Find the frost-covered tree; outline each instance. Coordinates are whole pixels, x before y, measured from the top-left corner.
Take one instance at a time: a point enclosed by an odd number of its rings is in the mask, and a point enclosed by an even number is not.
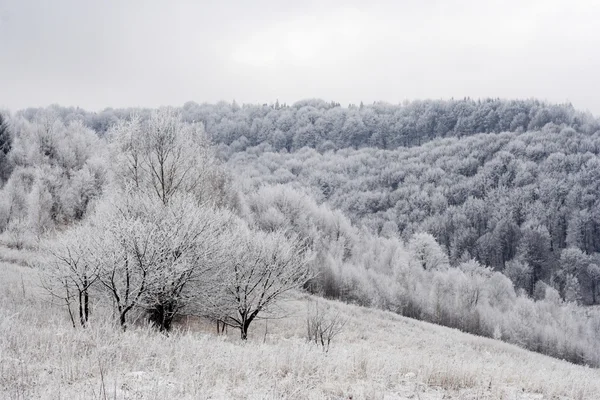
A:
[[[559,291],[563,298],[567,301],[583,300],[583,289],[579,282],[582,281],[588,282],[592,287],[594,280],[594,269],[591,257],[582,252],[581,250],[575,247],[570,247],[562,251],[559,262],[559,266],[554,276],[554,280]],[[588,303],[593,303],[593,299],[587,300]],[[593,293],[588,294],[593,298]]]
[[[513,282],[515,289],[521,289],[527,291],[529,291],[532,284],[532,268],[526,263],[518,259],[514,259],[508,262],[504,270],[504,274]]]
[[[156,222],[156,246],[160,248],[161,257],[157,260],[157,264],[152,269],[147,290],[142,299],[143,307],[147,310],[150,321],[162,331],[169,331],[176,316],[181,313],[194,313],[198,304],[202,307],[203,300],[218,293],[215,287],[219,285],[218,276],[224,249],[228,248],[232,244],[223,233],[224,227],[232,217],[227,211],[204,207],[196,207],[190,199],[173,199],[165,210],[157,211],[161,214]]]
[[[253,231],[242,223],[232,225],[230,234],[235,245],[226,250],[230,256],[225,259],[221,271],[221,280],[222,289],[219,295],[220,308],[231,312],[222,316],[223,321],[228,325],[240,330],[241,338],[246,340],[251,323],[261,315],[267,314],[281,300],[282,296],[291,290],[301,288],[311,277],[311,272],[308,266],[307,247],[303,241],[288,237],[281,231],[275,231],[270,233]]]
[[[416,261],[423,269],[430,270],[434,270],[444,268],[449,265],[447,256],[443,250],[432,235],[425,233],[415,233],[409,242],[408,247],[413,254]]]
[[[229,217],[221,211],[206,207],[198,207],[191,198],[183,196],[172,197],[167,205],[134,192],[120,196],[99,207],[91,222],[97,229],[93,242],[94,262],[99,265],[98,280],[115,305],[121,326],[125,329],[129,312],[135,309],[145,310],[151,323],[163,331],[169,331],[174,317],[186,307],[191,307],[197,303],[197,296],[202,296],[210,282],[209,273],[215,271],[215,255],[219,250],[221,232]]]
[[[324,352],[328,352],[332,341],[343,331],[346,322],[347,321],[329,307],[325,306],[318,301],[314,301],[314,305],[309,304],[307,308],[307,340],[321,346],[321,347]]]
[[[145,121],[136,116],[115,126],[110,133],[112,144],[115,180],[123,188],[133,188],[143,192],[148,196],[155,196],[164,204],[168,203],[173,196],[182,193],[194,195],[198,203],[221,205],[231,205],[234,201],[233,191],[229,188],[227,176],[217,163],[213,151],[201,125],[197,123],[189,124],[183,122],[179,113],[174,108],[162,108],[152,112]]]
[[[180,114],[171,108],[161,108],[150,113],[146,120],[136,116],[117,125],[110,133],[115,191],[126,195],[125,208],[117,213],[118,227],[116,244],[124,245],[124,258],[129,257],[136,261],[139,286],[132,303],[122,306],[123,311],[130,306],[146,308],[151,322],[163,330],[168,331],[175,316],[188,306],[192,313],[203,307],[198,299],[203,296],[206,303],[211,301],[206,295],[207,273],[215,268],[213,256],[220,251],[219,232],[228,217],[219,207],[235,207],[236,193],[229,185],[228,177],[218,164],[201,125],[184,123]],[[116,267],[128,273],[132,269],[125,269],[117,263],[109,263],[109,268]],[[131,231],[131,225],[124,221],[133,218],[130,223],[139,225],[137,230]],[[149,247],[140,253],[137,249],[142,244]]]
[[[100,264],[96,261],[93,255],[94,248],[92,244],[93,237],[100,232],[94,230],[89,224],[80,224],[62,233],[51,241],[47,241],[43,247],[48,256],[47,262],[42,267],[43,275],[43,286],[51,296],[61,300],[67,308],[73,327],[77,326],[71,305],[75,304],[77,308],[79,325],[86,328],[90,316],[92,296],[91,292],[99,277]]]
[[[523,231],[523,235],[518,248],[519,257],[531,267],[531,280],[528,294],[533,295],[534,286],[539,280],[548,279],[551,267],[550,264],[550,236],[547,229],[542,226],[527,227]]]
[[[581,290],[579,282],[576,276],[569,274],[565,277],[564,293],[564,297],[565,301],[573,303],[579,302],[581,298],[580,293]]]

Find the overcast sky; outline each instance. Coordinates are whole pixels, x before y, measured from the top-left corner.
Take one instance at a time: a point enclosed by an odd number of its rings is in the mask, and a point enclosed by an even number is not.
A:
[[[382,100],[394,103],[407,99],[480,97],[535,98],[556,102],[571,101],[576,107],[600,115],[600,0],[459,0],[317,1],[255,0],[251,1],[101,0],[0,0],[0,106],[14,110],[29,106],[44,106],[54,103],[97,110],[105,107],[179,105],[189,100],[198,102],[235,101],[246,103],[292,102],[305,98],[321,98],[346,104]]]

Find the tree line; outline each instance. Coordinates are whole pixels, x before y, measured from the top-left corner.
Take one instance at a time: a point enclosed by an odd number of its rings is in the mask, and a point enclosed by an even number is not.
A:
[[[550,123],[567,125],[579,132],[591,134],[600,130],[600,122],[590,114],[577,111],[569,104],[550,104],[535,100],[511,100],[491,99],[473,100],[467,98],[458,100],[432,100],[405,102],[401,105],[379,102],[342,107],[339,103],[315,99],[300,101],[289,106],[280,103],[257,105],[220,102],[216,104],[200,104],[188,102],[178,109],[184,121],[190,123],[202,123],[211,140],[216,144],[228,145],[232,151],[240,151],[259,145],[269,146],[273,151],[295,151],[304,147],[311,147],[321,151],[368,147],[391,149],[421,145],[432,139],[443,137],[459,137],[482,133],[493,133],[538,130]],[[100,112],[89,112],[82,109],[54,106],[50,109],[63,122],[79,121],[102,136],[112,125],[135,114],[145,119],[151,114],[151,109],[106,109]],[[26,119],[32,120],[50,110],[32,108],[17,113]]]

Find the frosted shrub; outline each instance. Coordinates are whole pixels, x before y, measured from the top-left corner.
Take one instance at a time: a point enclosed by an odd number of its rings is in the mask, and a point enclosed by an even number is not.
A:
[[[33,236],[30,228],[26,221],[22,219],[12,220],[8,225],[7,230],[7,234],[8,246],[17,249],[22,249],[26,247],[31,247],[34,242]]]
[[[320,346],[324,352],[328,352],[332,341],[337,336],[343,331],[346,321],[338,312],[334,312],[331,308],[323,304],[317,300],[313,303],[307,305],[307,340]]]
[[[501,325],[496,325],[493,332],[493,336],[492,337],[497,340],[501,340],[502,338],[502,330],[500,326]]]

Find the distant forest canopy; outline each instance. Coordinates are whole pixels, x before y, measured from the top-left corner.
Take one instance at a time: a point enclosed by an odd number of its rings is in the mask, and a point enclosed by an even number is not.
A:
[[[397,105],[380,102],[368,105],[341,107],[339,103],[315,99],[299,101],[290,106],[278,103],[258,105],[230,103],[204,104],[189,102],[180,108],[184,122],[202,122],[208,134],[216,144],[229,145],[233,151],[242,151],[249,147],[268,144],[273,151],[294,151],[304,147],[311,147],[323,151],[347,148],[373,147],[383,149],[394,149],[401,147],[417,146],[435,138],[454,136],[462,137],[479,133],[518,132],[542,129],[548,123],[568,126],[579,132],[590,134],[600,130],[600,121],[590,114],[575,110],[571,104],[551,104],[535,100],[504,100],[496,99],[474,100],[431,100],[407,102]],[[79,108],[52,106],[53,111],[66,123],[77,119],[101,135],[119,120],[130,118],[133,112],[144,118],[150,115],[151,109],[106,109],[100,113],[86,111]],[[32,122],[40,112],[46,113],[48,109],[30,108],[17,113]]]
[[[567,296],[567,277],[577,278],[577,299],[587,304],[597,304],[599,300],[600,258],[600,132],[590,135],[576,132],[572,129],[548,125],[540,131],[520,133],[482,134],[460,139],[456,138],[439,139],[418,147],[393,150],[365,149],[347,149],[322,154],[312,149],[304,149],[290,154],[253,151],[234,154],[228,162],[241,175],[246,175],[256,187],[265,184],[287,184],[312,188],[315,197],[341,210],[355,222],[369,227],[372,232],[389,237],[399,235],[407,240],[415,232],[428,231],[447,250],[451,263],[455,265],[471,257],[508,275],[516,285],[533,295],[536,282],[542,281],[558,288],[563,296]]]

